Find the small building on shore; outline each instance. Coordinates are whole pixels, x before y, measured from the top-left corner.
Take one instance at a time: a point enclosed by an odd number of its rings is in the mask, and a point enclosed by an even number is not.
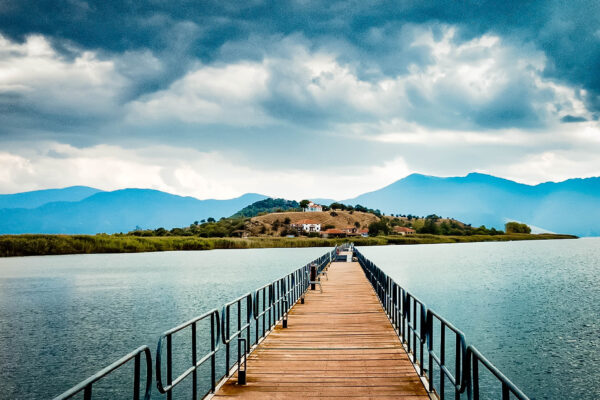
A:
[[[406,227],[398,226],[394,226],[393,231],[395,232],[393,233],[399,234],[403,236],[413,235],[417,232],[414,229]]]
[[[289,225],[293,228],[294,228],[299,231],[302,231],[310,233],[311,232],[320,232],[321,230],[321,224],[317,221],[316,221],[309,219],[304,219],[291,224]]]
[[[369,232],[368,228],[366,229],[359,230],[359,233],[361,237],[368,237]]]
[[[306,212],[322,212],[323,210],[322,206],[318,204],[311,202],[310,202],[306,208],[303,210]]]

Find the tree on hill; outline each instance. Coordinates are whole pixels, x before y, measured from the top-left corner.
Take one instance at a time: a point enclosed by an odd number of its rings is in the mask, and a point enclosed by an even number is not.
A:
[[[309,200],[303,199],[305,200],[301,200],[299,204],[301,206],[299,207],[303,209],[303,210],[307,208],[310,202]]]
[[[331,203],[329,207],[332,210],[345,210],[346,208],[346,206],[344,204],[336,202],[332,203]]]
[[[505,224],[505,230],[507,234],[510,233],[521,233],[530,234],[531,232],[531,228],[527,225],[522,223],[514,222],[509,222]]]
[[[436,215],[429,215],[425,220],[423,227],[418,230],[418,233],[435,234],[439,234],[442,232],[441,231],[440,227],[436,223],[438,219]]]

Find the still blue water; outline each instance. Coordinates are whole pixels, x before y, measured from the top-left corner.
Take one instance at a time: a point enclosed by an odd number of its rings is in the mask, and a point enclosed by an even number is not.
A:
[[[441,244],[434,245],[367,247],[360,248],[361,252],[405,288],[464,332],[469,343],[474,345],[532,399],[600,399],[600,238],[585,238],[576,240],[537,241],[497,243]]]
[[[134,254],[57,256],[0,259],[0,399],[45,399],[60,393],[141,344],[149,345],[153,353],[160,333],[178,324],[275,279],[324,253],[326,249],[304,249],[221,250],[201,252],[177,252]],[[554,241],[372,247],[361,248],[362,252],[406,288],[465,332],[468,341],[476,346],[533,399],[598,399],[600,393],[600,239]],[[97,398],[114,398],[106,386],[98,385]],[[119,384],[118,376],[109,383]]]
[[[286,274],[325,253],[325,248],[226,250],[128,254],[50,256],[0,259],[0,399],[45,399],[54,397],[142,344],[148,344],[154,356],[158,336],[164,331],[214,308],[220,309],[227,302]],[[94,398],[114,398],[107,385],[98,385]],[[126,379],[117,375],[106,384],[118,384]],[[123,372],[130,376],[132,367]],[[153,398],[158,397],[154,386]],[[203,367],[206,376],[209,369]]]

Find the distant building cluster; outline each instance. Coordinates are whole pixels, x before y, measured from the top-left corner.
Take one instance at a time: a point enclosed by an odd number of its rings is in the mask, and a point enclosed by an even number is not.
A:
[[[338,228],[329,228],[322,231],[321,223],[315,220],[309,219],[303,219],[290,224],[291,228],[297,231],[298,234],[307,233],[317,233],[324,238],[347,237],[367,237],[369,233],[369,229],[352,226],[348,226],[340,229]],[[404,236],[413,235],[417,232],[410,228],[401,226],[393,226],[393,233]],[[323,212],[323,206],[310,201],[303,210],[305,212]],[[287,235],[292,237],[295,235]]]
[[[336,237],[358,236],[367,237],[369,230],[367,229],[361,229],[354,227],[345,227],[347,228],[340,229],[332,228],[321,232],[321,236],[325,238]]]

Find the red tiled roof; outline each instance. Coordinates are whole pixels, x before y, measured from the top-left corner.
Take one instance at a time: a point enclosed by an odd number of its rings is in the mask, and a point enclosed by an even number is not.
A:
[[[394,229],[394,231],[399,232],[407,232],[407,233],[411,232],[415,232],[416,231],[410,228],[398,226],[395,226]]]
[[[333,234],[342,234],[347,233],[339,229],[334,229],[334,228],[332,229],[328,229],[324,231],[322,231],[322,233]]]

